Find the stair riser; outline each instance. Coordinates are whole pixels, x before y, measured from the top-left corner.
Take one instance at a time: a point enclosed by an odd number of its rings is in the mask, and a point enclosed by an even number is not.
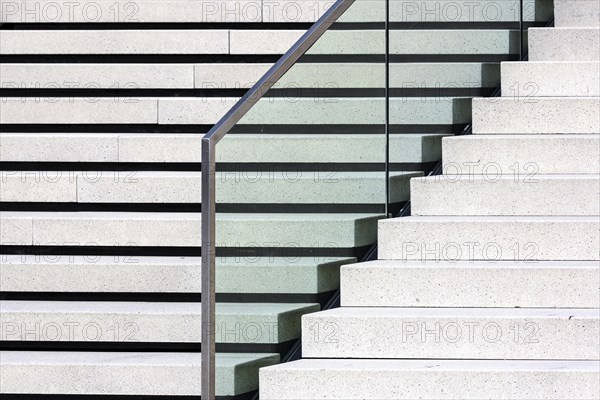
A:
[[[536,216],[549,215],[600,216],[600,179],[591,175],[587,178],[574,176],[561,179],[549,179],[535,174],[530,177],[519,177],[499,179],[494,177],[472,179],[462,176],[441,175],[434,178],[416,178],[411,180],[411,192],[412,196],[411,209],[412,215],[463,215],[467,216],[488,215],[531,215]]]
[[[1,176],[0,200],[11,202],[119,203],[201,203],[201,186],[200,173],[176,173],[168,174],[139,172],[97,171],[80,172],[64,171],[2,171]],[[316,203],[334,204],[340,202],[354,204],[383,204],[385,200],[385,182],[383,174],[354,174],[331,172],[313,172],[303,171],[277,172],[247,171],[241,170],[217,174],[217,202],[224,203],[284,204],[295,203],[311,204]],[[401,176],[397,175],[390,178],[392,197],[393,202],[406,201],[409,197],[409,179],[417,174]]]
[[[202,322],[199,303],[153,303],[152,307],[148,307],[146,303],[71,303],[4,301],[1,341],[66,342],[133,342],[200,343]],[[319,311],[319,304],[300,304],[280,310],[266,310],[259,304],[255,311],[250,304],[232,310],[229,304],[218,308],[215,326],[215,340],[219,343],[254,344],[282,343],[300,337],[300,318],[303,313]]]
[[[443,170],[445,174],[468,175],[473,174],[478,177],[492,180],[502,176],[516,177],[520,180],[532,178],[539,174],[600,174],[600,161],[598,157],[598,150],[600,146],[600,135],[568,135],[504,136],[496,135],[492,137],[482,135],[478,136],[473,135],[468,137],[447,138],[443,142]]]
[[[2,360],[0,367],[0,383],[3,393],[10,394],[93,395],[133,395],[200,396],[201,354],[197,353],[97,352],[31,352],[5,351],[0,353]],[[280,359],[278,354],[265,354],[217,353],[216,358],[216,396],[232,396],[246,393],[258,389],[258,368],[276,364]]]
[[[571,217],[567,219],[559,217],[528,220],[505,219],[484,217],[470,221],[446,220],[439,220],[434,217],[417,217],[413,219],[398,219],[386,220],[379,222],[379,259],[393,260],[448,261],[458,260],[513,261],[558,260],[600,260],[600,226],[596,217]],[[429,218],[426,222],[421,218]]]
[[[201,246],[201,226],[200,214],[177,213],[159,214],[121,213],[91,215],[84,213],[41,214],[15,213],[4,212],[2,216],[1,239],[2,245],[69,246]],[[262,247],[271,248],[306,247],[347,248],[364,246],[374,242],[376,238],[376,215],[360,214],[358,220],[351,217],[336,220],[315,218],[277,219],[268,216],[262,219],[256,218],[245,221],[227,217],[217,222],[217,247]]]
[[[600,2],[597,0],[579,0],[575,1],[569,0],[554,0],[555,26],[558,27],[600,27]]]
[[[6,7],[2,22],[20,23],[24,22],[35,23],[102,22],[106,23],[125,22],[228,22],[233,23],[286,22],[315,22],[328,8],[332,3],[328,0],[318,0],[308,3],[297,2],[290,0],[278,0],[263,4],[258,0],[238,0],[221,3],[206,1],[156,1],[140,4],[133,7],[127,3],[120,5],[117,10],[110,1],[81,1],[76,6],[45,0],[36,2],[28,0]],[[426,21],[449,22],[486,22],[519,21],[518,1],[504,1],[500,3],[490,0],[481,1],[476,4],[465,4],[447,0],[439,1],[433,6],[402,0],[391,2],[390,13],[390,20],[396,22],[417,22]],[[358,0],[340,18],[340,22],[381,22],[385,20],[384,1]],[[544,21],[551,17],[551,3],[526,0],[524,4],[524,17],[526,21],[538,20]]]
[[[498,263],[480,264],[465,267],[454,263],[438,267],[434,264],[420,266],[409,263],[401,263],[390,266],[373,267],[357,265],[343,266],[341,274],[341,285],[342,289],[341,304],[346,307],[358,306],[369,307],[466,307],[577,308],[596,308],[600,301],[599,292],[600,270],[598,263],[587,267],[547,267],[542,263],[517,263],[510,267],[504,267]]]
[[[6,100],[0,112],[0,122],[6,124],[138,124],[215,124],[237,102],[236,98],[175,99],[167,98],[127,98],[121,97],[116,102],[114,98],[104,98],[92,102],[79,98],[73,99],[63,98],[55,102],[37,102],[32,99],[25,100],[10,98]],[[303,98],[291,103],[288,99],[264,100],[256,103],[251,112],[241,119],[240,124],[384,124],[385,107],[384,100],[380,98],[344,98],[326,99],[316,102],[312,99]],[[457,124],[466,123],[470,120],[471,104],[470,98],[458,98],[444,97],[442,101],[438,98],[427,98],[427,102],[419,98],[396,99],[391,102],[392,124]]]
[[[561,134],[565,133],[576,134],[600,134],[600,115],[597,111],[600,107],[600,98],[535,98],[527,97],[513,98],[509,97],[500,99],[479,98],[473,99],[473,134]]]
[[[199,294],[201,290],[200,258],[186,258],[181,262],[167,258],[152,258],[136,256],[118,256],[114,257],[38,255],[20,256],[0,255],[0,292],[18,292],[133,293],[190,293]],[[293,293],[316,294],[335,290],[339,288],[339,269],[341,264],[355,262],[355,258],[345,258],[339,259],[331,257],[300,258],[297,263],[276,258],[268,260],[255,259],[251,265],[244,259],[225,261],[220,256],[217,262],[216,277],[217,293],[270,293],[274,294]]]
[[[2,392],[8,394],[24,394],[28,393],[45,394],[96,394],[113,393],[121,395],[200,395],[200,386],[198,376],[201,376],[200,366],[170,366],[160,365],[141,367],[137,365],[117,365],[104,367],[95,365],[54,366],[50,368],[46,365],[16,365],[12,366],[0,366],[2,381]]]
[[[453,318],[417,316],[403,316],[400,311],[393,317],[360,316],[328,317],[325,312],[304,316],[302,324],[303,342],[303,356],[311,358],[420,358],[473,359],[549,359],[597,360],[599,343],[596,333],[600,327],[599,318],[571,318],[565,317],[529,318],[457,316]]]
[[[502,66],[502,96],[514,98],[532,96],[577,96],[582,97],[593,96],[600,97],[600,62],[586,62],[570,63],[558,62],[518,63],[504,62]]]
[[[97,31],[45,30],[6,31],[0,40],[2,54],[219,54],[249,55],[254,54],[283,54],[304,34],[304,30],[277,30],[259,29],[229,30],[133,30],[101,30]],[[391,30],[390,35],[390,54],[514,54],[519,40],[519,32],[514,30],[426,30]],[[383,30],[332,30],[325,33],[306,54],[383,54],[385,50],[385,35]]]
[[[529,36],[529,61],[593,61],[598,62],[600,59],[600,28],[532,28],[528,30]]]
[[[230,89],[251,88],[273,65],[264,63],[252,64],[239,63],[231,64],[212,63],[208,64],[15,64],[0,65],[1,83],[3,88],[26,89],[46,88],[51,89],[63,88],[68,89],[102,88],[123,89],[193,89]],[[417,87],[440,88],[440,94],[444,93],[442,88],[471,87],[496,87],[500,80],[500,68],[498,64],[486,63],[477,63],[443,64],[402,63],[390,65],[390,86],[396,88]],[[381,88],[385,87],[385,64],[351,63],[338,63],[318,64],[304,63],[295,65],[273,87],[278,88]]]
[[[70,134],[1,133],[2,144],[0,148],[0,161],[59,162],[132,162],[161,163],[165,162],[184,163],[201,163],[201,135],[185,134],[115,134],[97,135],[89,133],[83,134]],[[286,134],[275,135],[229,134],[218,144],[216,157],[218,162],[237,163],[254,163],[259,162],[286,163],[372,163],[384,161],[385,147],[385,139],[383,134],[302,135]],[[441,140],[446,134],[410,134],[390,134],[390,161],[395,162],[407,162],[416,163],[436,161],[441,158]],[[275,169],[254,167],[266,173]]]

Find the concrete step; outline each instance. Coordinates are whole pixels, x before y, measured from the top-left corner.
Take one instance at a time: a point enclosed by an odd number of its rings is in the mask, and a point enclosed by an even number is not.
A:
[[[506,97],[498,98],[473,98],[473,134],[600,134],[600,97],[526,97],[519,98]]]
[[[82,172],[64,171],[0,171],[0,201],[13,202],[65,202],[88,203],[201,203],[201,172],[125,171],[86,171]],[[251,172],[242,170],[237,171],[217,173],[217,203],[270,203],[283,204],[290,203],[313,204],[384,204],[386,194],[386,175],[382,172],[335,172],[296,171],[278,172]],[[409,200],[409,179],[423,174],[418,172],[402,173],[390,173],[390,199],[395,203]]]
[[[87,302],[65,301],[0,301],[3,323],[2,341],[134,342],[200,343],[201,339],[201,320],[200,303],[152,302]],[[300,337],[300,316],[306,313],[318,311],[320,307],[316,304],[306,303],[289,304],[283,303],[218,303],[216,307],[216,342],[221,343],[252,344],[283,343]]]
[[[528,30],[529,40],[529,61],[592,61],[596,62],[600,61],[600,28],[581,27],[573,28],[531,28]]]
[[[198,88],[202,89],[249,88],[264,75],[273,64],[262,63],[250,64],[246,63],[174,64],[88,64],[84,63],[72,64],[25,64],[0,64],[1,87],[6,88],[62,88],[167,89],[183,89]],[[488,63],[396,63],[390,65],[390,87],[496,87],[500,81],[500,68],[498,64]],[[353,88],[377,88],[384,87],[385,79],[385,65],[374,63],[333,63],[323,64],[301,63],[293,66],[277,83],[275,87],[287,88],[320,87]]]
[[[543,62],[502,62],[502,96],[515,99],[534,96],[538,97],[553,96],[571,96],[575,97],[600,96],[600,62]]]
[[[424,29],[420,30],[390,30],[390,54],[510,54],[515,52],[515,46],[518,42],[518,32],[514,30],[479,30],[475,29],[455,30]],[[383,54],[385,50],[385,30],[328,30],[311,48],[306,54]],[[304,31],[292,30],[230,30],[230,54],[281,54],[288,50],[302,35]]]
[[[1,351],[0,356],[0,385],[4,394],[115,395],[161,395],[200,396],[200,353],[173,353],[123,352]],[[256,390],[258,386],[258,368],[279,363],[279,354],[227,353],[216,353],[216,391],[218,396],[232,396]]]
[[[0,54],[234,54],[240,55],[257,54],[283,54],[304,34],[305,30],[234,29],[204,30],[112,30],[18,30],[4,32],[0,39],[1,49]],[[391,31],[390,52],[394,54],[514,54],[515,45],[518,41],[518,32],[514,30],[488,30],[433,30]],[[381,54],[385,52],[385,36],[383,30],[330,30],[324,34],[306,54]]]
[[[396,22],[482,22],[519,21],[520,13],[520,4],[513,0],[498,2],[486,0],[470,4],[448,0],[444,0],[432,2],[415,2],[404,0],[391,0],[390,5],[390,20]],[[548,21],[552,15],[552,4],[546,1],[523,0],[523,17],[525,21]]]
[[[140,3],[120,3],[115,6],[110,0],[100,0],[96,1],[86,0],[73,4],[43,0],[39,1],[27,0],[17,3],[13,3],[7,0],[2,0],[3,11],[2,22],[21,23],[25,22],[34,23],[129,23],[134,26],[138,23],[160,23],[175,22],[179,23],[194,22],[199,23],[222,22],[254,23],[262,22],[262,8],[260,2],[248,0],[228,0],[221,3],[215,3],[208,0],[189,1],[181,0],[162,0]]]
[[[390,63],[390,86],[395,88],[416,87],[498,87],[500,73],[498,64],[473,62],[471,63]],[[295,65],[276,83],[275,87],[284,88],[312,87],[337,88],[383,88],[385,84],[385,65],[380,63],[300,63]],[[196,76],[196,87],[213,87],[215,83],[220,87],[249,87],[265,73],[272,64],[201,64],[195,66]]]
[[[476,174],[496,180],[499,175],[505,176],[534,177],[539,174],[600,174],[600,160],[598,156],[598,150],[600,146],[600,135],[470,135],[443,139],[443,152],[444,174]]]
[[[228,54],[230,49],[230,30],[141,30],[137,29],[123,30],[43,30],[6,30],[0,38],[1,49],[0,54],[135,54]]]
[[[288,99],[282,98],[274,99],[264,98],[256,103],[250,111],[239,121],[239,125],[250,124],[342,124],[350,125],[361,124],[382,124],[385,120],[385,103],[383,98],[330,98],[323,102],[308,98],[299,98],[292,102]],[[390,100],[390,124],[460,124],[469,122],[471,109],[471,98],[444,98],[442,102],[437,98],[395,98]],[[159,100],[158,124],[213,124],[235,103],[234,99],[211,98],[207,99],[193,98],[165,98]]]
[[[137,293],[201,293],[201,259],[196,257],[103,256],[10,255],[0,255],[0,292],[65,292],[110,293],[122,292]],[[356,258],[320,257],[302,257],[291,259],[276,257],[252,257],[251,259],[230,257],[218,257],[216,261],[216,289],[218,293],[310,294],[317,294],[339,289],[339,265],[355,262]]]
[[[64,133],[0,133],[0,161],[55,162],[154,162],[201,163],[201,140],[203,135],[186,134]],[[383,134],[283,134],[228,134],[218,146],[217,161],[232,163],[256,162],[343,163],[383,163],[385,152],[385,138]],[[410,134],[390,134],[390,157],[392,162],[409,162],[416,163],[436,161],[441,158],[441,141],[445,134]]]
[[[201,246],[201,213],[115,212],[2,212],[0,216],[1,226],[0,236],[2,245],[102,246],[134,247],[139,246]],[[366,246],[376,241],[376,221],[383,216],[376,214],[272,214],[267,213],[245,214],[218,213],[217,218],[217,245],[223,247],[265,247],[269,248],[288,247],[330,247],[348,248]]]
[[[377,260],[363,263],[344,265],[341,271],[341,303],[343,307],[461,307],[494,308],[498,307],[543,308],[597,308],[600,301],[600,261],[576,262],[572,261],[516,262],[433,262],[429,263]]]
[[[38,63],[32,64],[15,63],[0,65],[1,88],[102,88],[125,89],[148,88],[200,88],[204,89],[249,88],[266,73],[273,64],[265,63],[221,63],[199,64],[99,64],[95,63],[59,64]],[[390,87],[497,87],[500,80],[500,69],[497,63],[396,63],[390,65]],[[289,88],[317,87],[344,88],[383,88],[385,83],[385,65],[376,63],[301,63],[293,66],[277,83],[274,87]]]
[[[119,137],[128,135],[105,133],[35,133],[31,132],[19,133],[13,133],[1,132],[0,137],[0,161],[49,162],[118,162],[120,153],[124,153],[119,142]],[[129,146],[130,154],[141,151],[133,146]],[[198,154],[197,147],[192,150],[188,148],[188,153]],[[194,146],[201,146],[201,137],[199,136]],[[179,135],[179,141],[183,141],[189,135]],[[153,138],[153,135],[141,135],[145,137]],[[157,145],[156,153],[162,149]],[[123,157],[125,163],[127,158]],[[191,144],[189,140],[186,144]],[[186,146],[177,146],[183,148]]]
[[[600,27],[600,2],[597,0],[579,0],[575,1],[569,0],[554,0],[555,27]]]
[[[519,21],[519,3],[515,0],[497,2],[490,0],[483,0],[475,4],[470,4],[455,2],[451,0],[438,0],[435,4],[421,3],[404,0],[391,0],[390,5],[390,21],[395,22],[462,22]],[[298,2],[294,0],[279,0],[263,4],[263,22],[287,22],[314,21],[327,10],[330,4],[329,0],[320,0],[308,3]],[[385,18],[385,4],[380,0],[357,0],[340,18],[339,22],[383,22]],[[523,16],[526,21],[548,21],[552,15],[552,3],[548,1],[524,0],[524,7],[525,12]]]
[[[129,97],[115,98],[99,98],[93,99],[60,97],[48,102],[49,98],[39,102],[34,98],[5,98],[0,109],[0,123],[5,124],[134,124],[156,124],[158,120],[158,100],[154,98],[133,98]]]
[[[208,0],[193,1],[167,0],[154,1],[133,6],[127,3],[116,6],[109,0],[84,0],[74,5],[54,3],[50,0],[35,1],[27,0],[18,3],[2,0],[2,22],[19,23],[55,23],[84,22],[125,23],[148,22],[219,22],[242,23],[277,22],[281,23],[306,22],[315,22],[328,8],[331,4],[330,0],[316,0],[310,3],[296,2],[292,0],[279,0],[268,3],[252,0],[230,0],[218,3]],[[518,21],[518,13],[519,5],[517,0],[498,3],[492,0],[484,0],[479,3],[471,5],[445,0],[440,1],[434,6],[403,0],[393,0],[390,5],[390,20],[396,22],[489,22],[490,20],[499,22]],[[385,18],[384,1],[358,0],[341,17],[339,22],[382,22]],[[551,2],[544,1],[524,0],[524,17],[526,21],[545,21],[551,17]]]
[[[0,110],[0,123],[9,124],[164,124],[215,124],[237,102],[237,98],[101,98],[94,101],[84,98],[73,98],[63,97],[54,102],[38,101],[34,98],[7,98]],[[294,102],[284,98],[271,99],[266,98],[256,103],[248,114],[240,120],[239,124],[382,124],[385,120],[385,106],[383,98],[330,98],[316,103],[313,98],[301,98]],[[470,122],[471,98],[460,98],[444,98],[442,102],[437,98],[395,98],[390,102],[391,124],[458,124]]]
[[[495,360],[499,359],[598,360],[600,318],[599,309],[539,309],[517,308],[513,309],[491,308],[396,308],[345,307],[306,315],[302,318],[303,358],[405,358],[486,359]]]
[[[505,261],[600,260],[600,223],[597,217],[538,217],[456,216],[419,216],[383,220],[379,222],[378,236],[379,250],[379,259],[395,260],[448,261],[468,260]]]
[[[528,361],[496,360],[374,360],[364,359],[350,360],[306,359],[260,369],[260,398],[267,400],[323,400],[327,399],[350,400],[412,400],[417,398],[443,400],[477,400],[485,398],[512,400],[537,400],[541,398],[550,400],[573,399],[589,400],[598,398],[599,386],[599,376],[598,363],[594,361]]]
[[[513,54],[518,53],[518,46],[520,38],[520,32],[516,30],[500,29],[439,29],[435,30],[419,29],[409,29],[405,30],[390,30],[390,54],[397,54]],[[420,3],[420,7],[429,7],[433,9],[441,3],[433,4]],[[375,43],[382,47],[385,45],[385,41],[383,37]]]
[[[112,64],[90,63],[31,63],[27,64],[19,63],[0,65],[1,83],[3,88],[33,89],[38,88],[65,88],[88,89],[100,88],[123,89],[155,89],[194,88],[194,64],[145,64],[141,63],[131,64],[116,63]]]
[[[501,215],[505,216],[518,215],[564,215],[595,216],[600,215],[600,178],[596,175],[550,175],[532,174],[522,175],[515,174],[501,176],[465,175],[442,175],[431,177],[415,178],[411,180],[411,215]]]

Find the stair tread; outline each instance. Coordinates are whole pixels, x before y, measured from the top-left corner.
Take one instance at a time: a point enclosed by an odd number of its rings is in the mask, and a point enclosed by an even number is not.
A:
[[[429,318],[482,318],[486,319],[519,318],[556,319],[564,320],[581,319],[600,319],[600,309],[580,309],[528,308],[461,308],[403,307],[342,307],[311,314],[310,318],[351,318],[355,317],[390,318],[404,318],[408,317]]]
[[[16,170],[6,171],[0,171],[3,180],[12,179],[26,180],[28,175],[32,181],[36,175],[43,178],[43,174],[48,173],[50,178],[62,173],[64,179],[70,178],[81,177],[88,178],[93,185],[97,179],[115,179],[115,175],[126,177],[131,174],[131,179],[174,178],[188,178],[201,179],[202,172],[196,171],[100,171],[103,175],[98,176],[96,171],[89,172],[75,171],[61,171],[46,169],[42,170],[32,170],[20,171]],[[384,179],[386,176],[385,172],[355,171],[336,171],[331,179]],[[286,181],[305,180],[315,180],[315,173],[309,173],[287,176],[291,173],[281,172],[270,172],[268,176],[268,180],[282,180]],[[388,174],[393,177],[400,176],[413,176],[419,173],[416,171],[392,171]],[[237,171],[217,171],[215,176],[231,176],[230,181],[235,181]],[[257,180],[260,181],[260,174]],[[267,180],[264,176],[262,180]]]
[[[305,359],[264,368],[260,372],[260,399],[273,400],[323,400],[327,399],[412,400],[417,398],[442,400],[498,398],[516,400],[537,400],[541,398],[559,400],[567,398],[585,400],[597,398],[599,369],[597,361],[515,360],[448,360],[439,358],[406,360],[362,359]]]
[[[128,263],[123,261],[123,256],[91,256],[71,255],[57,256],[6,254],[1,254],[2,265],[11,265],[26,264],[30,263],[38,265],[75,265],[80,264],[92,267],[99,265],[121,266]],[[145,265],[154,266],[172,265],[175,266],[191,266],[200,267],[201,261],[201,257],[176,257],[154,256],[141,256],[137,255],[131,257],[131,263],[141,267]],[[308,266],[352,260],[352,258],[342,257],[332,257],[328,256],[322,260],[318,257],[300,257],[294,258],[292,266]],[[283,257],[253,257],[249,267],[253,266],[266,265],[280,267],[285,267],[290,266],[290,259]],[[244,264],[243,257],[241,261],[235,257],[223,257],[219,256],[216,260],[216,264],[226,266],[226,265],[233,266]],[[57,260],[51,257],[61,257]]]
[[[413,216],[387,219],[379,221],[379,225],[396,224],[400,224],[404,222],[440,223],[459,222],[485,222],[508,223],[534,223],[557,222],[580,222],[584,223],[593,222],[598,222],[598,216],[543,216]]]
[[[44,351],[10,351],[2,350],[0,365],[68,365],[75,364],[92,365],[96,364],[107,365],[178,365],[195,365],[200,366],[200,353],[172,352],[115,352],[57,351],[48,352]],[[258,359],[269,358],[275,358],[277,354],[261,353],[222,353],[216,352],[216,361],[219,366],[231,367]]]
[[[422,180],[441,183],[451,184],[455,181],[473,182],[473,181],[485,183],[489,184],[493,184],[497,181],[506,181],[513,182],[516,184],[524,182],[515,181],[515,176],[505,175],[491,178],[479,175],[479,174],[468,175],[462,174],[453,174],[451,170],[451,173],[437,176],[427,176],[418,178],[419,181]],[[580,174],[576,173],[554,174],[547,173],[537,174],[538,173],[532,175],[529,179],[535,183],[535,181],[551,181],[555,180],[562,181],[580,180],[585,181],[597,181],[600,179],[597,175],[591,174]]]
[[[600,267],[600,261],[537,261],[533,262],[513,261],[502,260],[493,262],[476,260],[472,261],[437,261],[433,262],[409,260],[404,261],[400,260],[374,260],[371,261],[344,265],[342,269],[353,269],[358,271],[363,270],[367,271],[373,268],[386,268],[436,269],[505,269],[570,269],[575,268],[592,269],[596,269]]]
[[[558,370],[589,371],[600,371],[600,366],[597,361],[577,360],[482,360],[478,359],[466,360],[426,359],[421,360],[417,359],[332,359],[314,358],[312,359],[303,359],[277,365],[267,368],[271,371],[277,370],[284,371],[322,369],[333,370],[364,370],[368,371],[379,370],[402,370],[413,371],[417,370],[426,371],[487,371],[491,370],[508,371],[524,371],[529,370],[552,371]]]
[[[201,315],[200,303],[180,302],[124,302],[102,301],[95,302],[89,301],[35,301],[1,300],[0,305],[5,318],[11,313],[54,314],[62,314],[67,313],[72,315],[77,314],[155,314],[160,315],[165,314],[186,316],[187,315]],[[215,306],[218,315],[229,316],[273,316],[303,309],[314,309],[315,303],[219,303]]]
[[[152,220],[150,219],[171,221],[182,220],[201,220],[201,213],[181,212],[92,212],[85,211],[81,212],[26,211],[2,211],[1,219],[19,219],[23,218],[46,219],[65,219],[74,220],[107,219],[138,220]],[[353,221],[359,219],[368,219],[380,216],[380,214],[368,213],[296,213],[292,214],[276,213],[217,213],[217,220],[230,221],[275,221],[279,220],[283,221],[292,220],[317,221]]]

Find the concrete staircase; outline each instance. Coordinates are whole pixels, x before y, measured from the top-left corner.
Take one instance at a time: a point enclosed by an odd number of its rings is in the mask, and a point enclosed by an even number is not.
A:
[[[133,2],[95,1],[69,2],[0,0],[2,14],[0,79],[3,92],[0,104],[0,271],[1,310],[0,394],[34,399],[43,395],[198,396],[200,392],[200,139],[326,9],[330,1],[177,0]],[[384,134],[384,54],[383,3],[358,0],[341,20],[345,25],[332,30],[277,84],[272,99],[259,103],[219,146],[217,260],[217,393],[220,398],[249,398],[258,387],[258,368],[278,363],[301,335],[301,315],[319,310],[340,286],[340,265],[355,263],[376,240],[377,221],[385,216]],[[434,8],[394,0],[391,17],[398,28],[391,32],[391,127],[391,202],[397,207],[409,199],[410,178],[421,176],[441,158],[442,138],[460,132],[471,119],[471,96],[490,94],[500,82],[499,61],[516,59],[518,51],[518,1],[486,1],[474,9],[467,4],[456,10],[453,1],[436,2]],[[551,16],[551,0],[527,0],[526,20],[529,25],[542,24]],[[284,96],[288,87],[298,88],[292,103]],[[498,12],[490,22],[488,9]]]
[[[379,221],[379,260],[341,267],[341,308],[305,315],[302,320],[303,360],[260,369],[260,399],[600,399],[600,208],[600,80],[600,2],[556,0],[556,28],[530,28],[530,62],[502,62],[502,97],[498,99],[477,98],[473,102],[473,135],[443,139],[444,176],[411,179],[412,217]]]

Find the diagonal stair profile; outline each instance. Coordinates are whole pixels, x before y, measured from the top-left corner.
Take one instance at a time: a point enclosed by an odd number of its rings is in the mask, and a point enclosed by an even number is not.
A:
[[[341,308],[305,315],[302,320],[303,360],[260,369],[260,399],[562,399],[600,399],[600,209],[600,78],[600,1],[555,0],[556,28],[529,28],[529,62],[503,62],[501,66],[502,98],[473,100],[473,135],[443,138],[443,175],[411,179],[412,216],[378,221],[379,260],[343,266],[341,274]]]
[[[201,236],[201,141],[207,132],[331,5],[331,0],[188,0],[116,1],[0,0],[2,15],[0,34],[0,82],[4,92],[0,101],[0,397],[40,400],[51,398],[199,398],[201,391]],[[340,19],[217,146],[216,398],[246,400],[256,396],[260,368],[286,361],[300,342],[303,315],[321,310],[347,280],[352,267],[376,245],[378,220],[385,218],[386,202],[394,213],[410,199],[411,179],[425,176],[442,157],[442,140],[461,133],[472,118],[474,96],[490,96],[500,84],[500,61],[519,60],[519,0],[466,2],[390,0],[389,118],[386,122],[384,0],[357,0]],[[599,143],[587,118],[572,135],[508,134],[475,146],[489,136],[457,137],[444,142],[446,169],[488,157],[506,168],[514,164],[509,148],[518,147],[524,161],[538,163],[542,190],[557,196],[539,207],[497,208],[535,222],[536,211],[565,207],[564,222],[552,228],[594,231],[588,217],[596,210],[587,200],[598,194],[594,179],[581,175],[599,169],[593,146]],[[593,296],[594,268],[588,259],[547,265],[548,275],[538,276],[550,291],[555,279],[569,277],[588,286],[569,285],[562,296],[524,296],[516,291],[502,300],[500,292],[491,293],[472,315],[476,322],[487,321],[486,306],[517,302],[544,309],[559,306],[576,310],[574,320],[583,324],[571,337],[580,338],[596,325],[587,308]],[[565,77],[559,93],[544,85],[538,91],[556,108],[554,97],[577,95],[589,86],[585,99],[574,99],[565,123],[594,109],[594,77],[574,83]],[[434,207],[447,190],[444,181],[412,181],[416,208],[435,219],[445,211]],[[574,362],[558,372],[551,361],[541,367],[547,377],[572,385],[584,382],[590,365]],[[543,26],[552,15],[552,0],[525,0],[524,27]],[[569,323],[565,313],[517,311],[507,316],[516,323],[526,316],[560,333]],[[487,182],[466,182],[466,191],[485,191],[491,202],[505,189],[518,201],[520,185],[507,180],[487,190]],[[342,291],[343,306],[371,307],[365,296],[397,290],[397,279],[387,279],[375,292],[350,297]],[[525,278],[536,272],[507,263],[500,272],[476,265],[482,280],[499,279],[514,271]],[[549,76],[590,72],[597,64],[574,60],[562,69],[545,70]],[[518,364],[480,362],[481,370],[510,376]],[[396,379],[393,359],[378,365],[382,387]],[[406,359],[399,368],[421,370],[426,381],[429,364]],[[435,293],[413,300],[425,307],[440,306]],[[468,301],[457,299],[447,304],[452,319]],[[464,362],[446,362],[444,375],[465,369]],[[561,350],[587,355],[592,342]],[[593,32],[580,37],[586,46],[594,46]],[[391,307],[385,321],[394,325],[398,319]],[[431,195],[414,187],[420,183],[435,189]],[[574,157],[555,160],[556,148]],[[463,207],[461,217],[469,219],[474,208]],[[530,223],[531,229],[542,235],[546,227]],[[383,171],[389,144],[389,176]],[[563,201],[579,191],[578,203]],[[364,317],[355,327],[362,329],[370,323]],[[524,225],[507,227],[503,228],[521,233]],[[297,390],[291,396],[317,396]],[[455,290],[470,284],[462,277]],[[585,8],[576,14],[590,19]],[[327,325],[319,336],[332,334]],[[457,192],[451,199],[466,202]],[[400,299],[385,306],[399,306]]]

